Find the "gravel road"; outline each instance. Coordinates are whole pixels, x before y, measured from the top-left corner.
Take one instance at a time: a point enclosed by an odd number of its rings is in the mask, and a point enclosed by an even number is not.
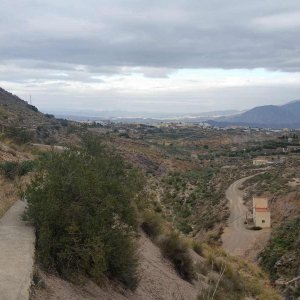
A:
[[[252,253],[254,251],[257,253],[261,247],[259,247],[259,244],[264,244],[269,237],[270,229],[265,229],[257,231],[247,230],[244,224],[247,212],[250,213],[247,208],[243,203],[243,196],[244,192],[240,188],[245,181],[254,176],[250,176],[238,180],[231,185],[229,187],[226,192],[226,196],[229,202],[230,211],[230,215],[227,227],[226,227],[222,236],[223,248],[227,253],[233,256],[239,256],[247,258],[248,253]]]

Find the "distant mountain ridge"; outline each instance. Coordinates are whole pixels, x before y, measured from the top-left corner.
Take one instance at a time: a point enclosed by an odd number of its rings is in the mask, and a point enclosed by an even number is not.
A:
[[[233,110],[221,111],[216,111],[201,113],[195,113],[187,115],[179,115],[171,116],[167,114],[163,114],[159,117],[148,115],[142,117],[136,116],[130,116],[128,111],[122,118],[118,117],[121,112],[98,112],[93,116],[85,116],[85,112],[77,116],[63,116],[72,120],[99,120],[104,119],[122,122],[157,123],[157,121],[168,122],[174,122],[197,123],[206,122],[212,125],[221,126],[245,126],[265,128],[289,128],[293,129],[300,128],[300,100],[296,100],[280,106],[272,105],[259,106],[242,113]],[[48,114],[44,114],[38,111],[36,107],[29,104],[25,101],[1,88],[0,89],[0,125],[5,126],[18,126],[25,127],[29,129],[34,129],[42,126],[47,127],[51,132],[53,128],[61,125],[60,121]]]
[[[175,121],[178,120],[197,120],[198,119],[205,120],[208,118],[216,118],[222,116],[227,116],[234,115],[240,112],[236,110],[228,110],[212,111],[196,113],[180,113],[146,112],[134,112],[118,110],[107,111],[87,110],[79,110],[75,111],[59,111],[61,112],[50,111],[50,113],[60,118],[64,118],[77,121],[88,120],[141,120],[146,119],[155,121],[160,120],[164,121],[165,120]]]
[[[300,100],[296,100],[280,106],[272,105],[268,105],[255,107],[243,113],[232,116],[226,117],[221,117],[214,120],[209,120],[208,122],[213,125],[226,126],[248,126],[252,127],[273,128],[300,128]]]

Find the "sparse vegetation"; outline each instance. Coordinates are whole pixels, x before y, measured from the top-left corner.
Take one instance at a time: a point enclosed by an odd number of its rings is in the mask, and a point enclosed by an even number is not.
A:
[[[276,280],[281,276],[286,279],[291,279],[299,275],[300,255],[300,216],[287,222],[281,227],[277,228],[274,233],[269,244],[261,254],[262,261],[261,262],[262,266],[270,273],[272,280]]]
[[[18,162],[12,161],[10,162],[4,162],[0,164],[0,172],[7,178],[11,180],[18,176],[23,176],[32,171],[33,171],[36,165],[36,162],[34,161],[26,161]]]
[[[76,148],[60,153],[47,152],[41,155],[36,149],[32,154],[40,156],[41,162],[5,162],[0,167],[6,187],[10,187],[2,198],[11,199],[10,205],[16,198],[12,191],[24,175],[38,167],[36,175],[26,191],[29,206],[25,217],[35,225],[37,236],[36,250],[38,264],[44,269],[76,282],[81,281],[81,274],[100,284],[105,277],[122,283],[133,290],[138,285],[138,246],[136,242],[139,227],[158,246],[164,258],[170,261],[181,278],[189,282],[199,280],[205,286],[198,299],[240,299],[247,297],[257,299],[278,299],[277,295],[268,285],[268,279],[261,270],[239,260],[229,257],[218,248],[207,246],[204,241],[216,246],[219,242],[223,224],[228,216],[228,208],[224,193],[231,182],[241,177],[251,169],[252,157],[278,152],[279,148],[291,145],[286,138],[262,141],[267,136],[263,132],[244,134],[242,129],[221,131],[196,125],[161,128],[149,125],[129,124],[78,124],[64,120],[57,120],[51,115],[38,113],[37,109],[23,103],[21,113],[15,113],[9,105],[0,110],[0,119],[9,121],[3,123],[1,139],[16,146],[12,159],[19,159],[20,145],[35,143],[67,145],[74,137]],[[268,186],[270,191],[280,195],[289,190],[286,183],[297,175],[297,171],[284,178],[270,170],[251,184],[256,184],[258,189],[263,190]],[[143,179],[112,150],[111,146],[117,149],[124,158],[142,169],[151,183],[144,189],[152,194],[152,198],[141,194]],[[82,132],[86,134],[90,129],[106,137],[107,146],[102,146],[95,137],[86,138],[82,147],[78,147],[77,141]],[[150,246],[146,252],[153,247],[157,261],[171,269],[169,265],[154,246],[143,235],[142,239]],[[43,286],[40,275],[34,271],[35,286]],[[281,260],[277,246],[272,248],[270,257],[275,256]],[[272,133],[268,133],[267,139],[271,138]],[[200,240],[192,239],[196,235]],[[195,288],[198,284],[188,286]]]
[[[214,229],[215,224],[224,222],[228,215],[226,207],[224,194],[226,189],[234,176],[237,176],[237,173],[228,176],[228,170],[226,178],[223,170],[216,166],[212,165],[208,167],[199,167],[187,172],[174,172],[164,179],[165,193],[163,197],[163,202],[166,208],[170,210],[174,219],[174,224],[178,230],[185,234],[193,235],[200,231],[205,232]],[[215,243],[219,240],[219,230],[216,239],[210,241]]]
[[[274,195],[281,195],[289,192],[290,190],[289,186],[287,185],[288,179],[283,177],[283,171],[282,167],[278,167],[261,174],[259,174],[251,178],[245,183],[245,187],[253,185],[252,186],[254,187],[257,194],[268,192],[272,193]]]
[[[27,107],[31,110],[35,112],[39,112],[38,111],[37,107],[34,106],[30,104],[27,104]]]
[[[203,246],[199,241],[193,240],[192,245],[192,249],[199,255],[203,255]]]
[[[187,281],[192,281],[195,277],[195,272],[194,265],[191,258],[189,251],[189,245],[179,234],[172,230],[165,228],[168,227],[165,222],[158,213],[147,211],[144,215],[141,227],[146,234],[158,245],[164,257],[171,261],[174,266],[180,277]],[[201,247],[200,243],[195,241],[192,245],[196,250],[200,251]]]
[[[45,117],[52,119],[50,118],[54,118],[56,117],[52,114],[47,114],[46,112]]]
[[[184,279],[188,281],[192,281],[195,277],[195,275],[193,263],[188,251],[188,247],[186,243],[180,238],[178,234],[172,233],[168,235],[161,236],[159,243],[162,253],[162,254],[172,262],[179,275]]]
[[[281,299],[277,293],[271,288],[266,288],[266,284],[268,280],[267,276],[256,266],[235,258],[232,258],[222,251],[212,248],[206,246],[204,250],[205,254],[205,265],[201,266],[201,270],[205,270],[207,274],[209,286],[201,292],[198,298],[200,300],[216,299],[217,300],[232,300],[243,299],[247,297],[258,299],[271,299],[277,300]]]
[[[146,234],[151,238],[153,239],[157,238],[158,235],[161,234],[162,230],[162,222],[161,217],[157,214],[150,211],[146,211],[143,217],[143,220],[141,224],[141,227]]]
[[[25,144],[31,142],[33,138],[33,133],[25,128],[14,126],[10,126],[5,130],[5,134],[4,136],[9,139],[12,139],[15,143],[20,144]]]

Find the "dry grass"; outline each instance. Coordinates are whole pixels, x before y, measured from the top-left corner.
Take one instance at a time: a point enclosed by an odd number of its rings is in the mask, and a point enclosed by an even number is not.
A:
[[[30,178],[29,174],[28,176],[24,176],[22,179],[18,178],[13,181],[7,179],[2,176],[0,176],[0,217],[2,217],[5,213],[20,197],[21,192],[24,190],[25,185],[29,182]]]
[[[15,184],[15,182],[10,181],[2,177],[1,175],[0,180],[0,187],[1,185],[0,194],[0,217],[2,217],[5,213],[15,202],[18,198],[19,197],[17,191]]]
[[[15,178],[14,180],[10,180],[6,178],[2,175],[0,175],[0,217],[2,217],[5,213],[21,196],[22,192],[25,188],[26,184],[30,182],[30,176],[29,174],[20,178]],[[22,162],[29,159],[32,160],[36,157],[30,152],[30,146],[26,145],[18,145],[14,144],[11,140],[7,139],[2,139],[0,145],[0,163],[9,162]]]
[[[234,258],[228,255],[220,248],[213,248],[206,246],[203,247],[203,252],[206,259],[207,268],[211,270],[208,277],[210,286],[215,286],[216,279],[221,273],[223,269],[224,271],[215,299],[243,299],[243,297],[253,297],[260,300],[271,299],[276,300],[282,299],[278,294],[270,285],[267,275],[257,266],[237,258]],[[200,294],[199,299],[206,299],[204,293],[204,298]]]

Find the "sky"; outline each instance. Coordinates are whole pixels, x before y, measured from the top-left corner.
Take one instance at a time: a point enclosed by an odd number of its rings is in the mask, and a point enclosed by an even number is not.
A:
[[[93,111],[116,110],[132,112],[142,112],[178,114],[230,109],[243,110],[258,105],[273,104],[278,105],[300,98],[300,0],[273,1],[265,0],[242,1],[238,0],[119,0],[0,0],[0,86],[26,100],[32,99],[32,103],[42,111],[53,112],[89,110]]]

